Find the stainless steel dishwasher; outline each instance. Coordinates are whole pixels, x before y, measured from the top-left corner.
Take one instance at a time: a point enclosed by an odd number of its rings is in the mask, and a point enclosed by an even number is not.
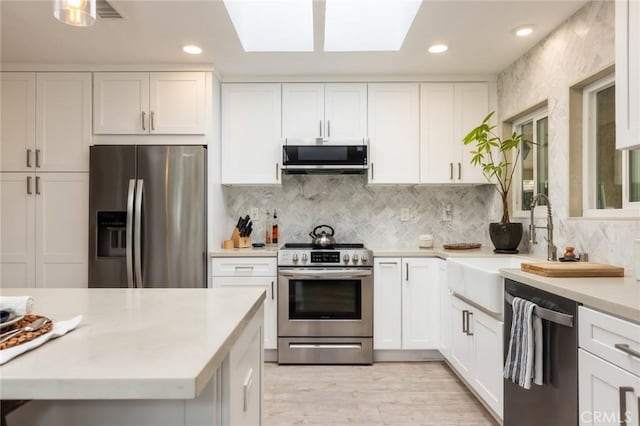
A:
[[[505,379],[504,384],[504,426],[574,426],[578,424],[578,357],[577,302],[507,279],[505,280],[504,329],[504,359],[506,359],[509,343],[513,312],[511,302],[513,297],[519,297],[535,303],[540,307],[535,309],[534,313],[543,319],[543,352],[544,356],[543,375],[543,386],[532,385],[531,389],[526,390]]]

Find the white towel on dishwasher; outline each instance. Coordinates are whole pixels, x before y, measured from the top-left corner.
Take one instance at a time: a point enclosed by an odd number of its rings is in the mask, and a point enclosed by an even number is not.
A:
[[[522,298],[514,297],[512,302],[513,314],[510,338],[507,357],[504,368],[504,377],[525,389],[530,389],[532,382],[539,385],[543,385],[543,343],[541,319],[533,314],[537,305]]]
[[[31,313],[33,308],[34,300],[29,296],[0,296],[0,310],[5,310],[13,312],[17,316],[22,316]]]

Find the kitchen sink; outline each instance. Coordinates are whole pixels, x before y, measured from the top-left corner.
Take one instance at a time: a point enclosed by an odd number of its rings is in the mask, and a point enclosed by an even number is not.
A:
[[[460,258],[448,258],[447,263],[448,286],[453,292],[466,298],[493,313],[503,314],[503,294],[504,288],[503,279],[498,270],[505,268],[519,268],[522,262],[532,261],[528,258],[516,256],[499,257]]]

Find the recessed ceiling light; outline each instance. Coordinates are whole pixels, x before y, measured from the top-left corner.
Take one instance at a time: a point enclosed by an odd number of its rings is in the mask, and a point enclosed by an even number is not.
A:
[[[523,25],[525,26],[521,26],[514,29],[513,32],[516,36],[523,37],[527,36],[531,34],[532,34],[534,26],[532,25]]]
[[[444,44],[434,44],[428,48],[429,53],[438,54],[438,53],[442,53],[448,50],[448,46]]]
[[[182,50],[186,53],[190,54],[197,55],[202,53],[202,49],[198,46],[194,45],[185,45],[187,46],[183,46]]]
[[[313,51],[313,7],[312,0],[224,0],[225,6],[245,52],[308,52]]]
[[[399,51],[420,7],[423,0],[325,0],[325,31],[324,50],[334,52],[373,51]]]

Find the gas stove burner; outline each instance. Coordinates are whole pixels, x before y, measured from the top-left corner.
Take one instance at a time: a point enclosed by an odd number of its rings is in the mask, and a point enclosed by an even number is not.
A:
[[[285,243],[281,249],[291,249],[312,250],[316,248],[310,243]],[[329,250],[352,249],[364,249],[364,244],[360,243],[340,243],[334,245],[333,249]],[[317,248],[317,250],[326,250],[321,248]]]

